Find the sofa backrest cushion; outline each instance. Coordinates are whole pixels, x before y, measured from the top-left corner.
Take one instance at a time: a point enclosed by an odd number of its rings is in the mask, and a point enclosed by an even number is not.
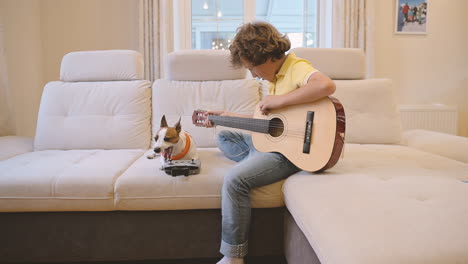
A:
[[[174,81],[161,79],[156,81],[153,86],[153,95],[152,99],[153,115],[153,136],[158,131],[160,126],[162,115],[166,116],[169,126],[175,125],[180,116],[181,120],[182,128],[193,136],[198,147],[216,147],[216,134],[219,130],[225,128],[211,128],[197,127],[192,124],[192,117],[193,111],[198,109],[207,110],[224,110],[242,113],[253,113],[256,105],[260,99],[260,83],[254,79],[247,79],[216,81]]]
[[[314,67],[327,75],[334,80],[345,80],[364,79],[366,74],[365,63],[365,55],[362,49],[342,48],[296,48],[291,50],[296,56],[310,61]]]
[[[253,78],[246,79],[246,68],[233,68],[230,62],[230,51],[216,50],[182,50],[173,52],[168,55],[165,79],[156,80],[153,85],[152,92],[152,136],[159,130],[162,116],[165,115],[169,126],[173,125],[181,118],[182,128],[193,136],[198,147],[216,147],[216,134],[219,130],[231,128],[212,128],[198,127],[192,124],[192,115],[194,110],[224,110],[242,113],[253,113],[256,105],[261,97],[261,87],[259,82]]]
[[[144,75],[143,58],[141,54],[136,51],[130,50],[101,50],[97,51],[90,51],[72,52],[65,55],[62,60],[60,74],[60,80],[67,82],[101,81],[112,81],[135,80],[140,80],[144,79]]]
[[[340,100],[344,107],[346,118],[346,129],[345,142],[349,143],[372,144],[388,144],[399,143],[401,136],[401,124],[399,112],[396,103],[391,80],[387,79],[365,79],[366,72],[365,67],[366,62],[364,53],[362,49],[342,48],[296,48],[291,51],[299,57],[309,60],[316,69],[326,74],[335,81],[337,88],[333,96]]]
[[[167,69],[165,79],[183,81],[212,81],[227,80],[242,79],[246,77],[246,68],[234,68],[230,62],[230,55],[229,51],[221,50],[181,50],[170,53],[167,58]]]
[[[346,118],[346,124],[345,143],[372,144],[392,144],[399,143],[401,138],[401,125],[399,112],[396,105],[392,87],[392,82],[388,79],[367,79],[363,80],[335,80],[337,88],[333,96],[340,100],[344,107]]]
[[[131,70],[131,65],[121,66],[111,66],[105,63],[96,63],[103,67],[95,69],[101,74],[103,81],[95,81],[100,77],[93,77],[93,81],[77,81],[71,82],[57,81],[48,83],[44,88],[39,111],[34,146],[34,150],[59,149],[65,150],[72,149],[145,149],[150,146],[151,132],[151,82],[144,80],[138,80],[124,81],[120,80],[112,81],[108,80],[112,75],[116,80],[121,78],[114,75],[113,71],[119,67],[123,68],[130,68],[129,72],[138,72],[141,65]],[[123,63],[126,59],[119,59],[121,52],[105,51],[107,58],[116,57],[115,62]],[[75,57],[77,62],[81,61],[80,55],[85,56],[81,59],[91,58],[85,51],[79,54],[71,55],[67,57]],[[72,68],[79,72],[82,68],[67,64],[65,72]],[[128,54],[122,55],[127,58]]]

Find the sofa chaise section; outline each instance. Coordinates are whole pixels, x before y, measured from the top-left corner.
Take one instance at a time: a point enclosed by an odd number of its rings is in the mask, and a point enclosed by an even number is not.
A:
[[[342,102],[346,113],[347,129],[343,157],[336,166],[322,174],[299,173],[288,178],[282,186],[288,211],[285,222],[285,254],[289,264],[321,264],[344,263],[352,264],[391,263],[409,264],[448,263],[468,263],[468,231],[463,227],[468,220],[468,178],[467,152],[462,150],[468,143],[468,139],[429,131],[409,131],[402,134],[400,128],[400,120],[394,98],[391,80],[381,79],[364,79],[365,71],[349,73],[346,69],[350,65],[362,65],[363,56],[352,50],[333,53],[329,50],[313,49],[300,49],[300,55],[314,62],[334,65],[323,69],[330,69],[337,85],[335,96]],[[343,61],[337,55],[348,59]]]
[[[285,201],[288,209],[291,213],[293,220],[303,233],[322,264],[331,263],[412,263],[468,263],[468,231],[462,227],[468,220],[468,184],[464,182],[468,180],[468,164],[404,146],[347,144],[345,158],[326,174],[313,176],[302,173],[292,176],[284,184]],[[291,263],[301,263],[293,247],[286,253],[291,255]]]

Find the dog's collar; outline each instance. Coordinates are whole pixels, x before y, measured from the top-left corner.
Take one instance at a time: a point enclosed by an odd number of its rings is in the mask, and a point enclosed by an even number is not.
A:
[[[185,147],[182,152],[175,156],[172,156],[171,159],[174,160],[178,160],[185,156],[188,152],[190,148],[191,143],[190,136],[189,134],[185,132],[186,138],[186,142]]]

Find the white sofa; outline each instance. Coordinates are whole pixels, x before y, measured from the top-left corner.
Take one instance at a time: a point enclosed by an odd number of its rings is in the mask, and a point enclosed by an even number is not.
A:
[[[191,125],[191,116],[194,109],[226,109],[239,112],[251,113],[265,92],[261,83],[246,77],[246,70],[230,68],[228,52],[218,51],[181,51],[170,54],[167,64],[167,78],[151,83],[143,80],[141,55],[132,51],[96,51],[69,53],[62,61],[60,81],[46,84],[41,102],[35,141],[16,137],[0,138],[0,230],[0,262],[53,262],[217,258],[220,239],[220,191],[224,174],[234,163],[223,157],[215,144],[216,133],[222,128],[201,128]],[[468,182],[468,139],[426,131],[410,131],[402,134],[390,79],[365,79],[364,58],[362,51],[350,49],[295,49],[297,55],[308,59],[318,68],[337,81],[336,96],[344,105],[347,121],[344,156],[336,166],[321,174],[301,172],[284,181],[252,190],[253,211],[249,255],[264,259],[271,256],[270,263],[282,263],[284,257],[291,263],[468,263],[468,230],[464,227],[468,221]],[[202,167],[200,175],[172,177],[159,170],[159,160],[147,160],[146,155],[151,152],[151,139],[164,113],[170,125],[182,116],[182,127],[192,135],[197,143]]]

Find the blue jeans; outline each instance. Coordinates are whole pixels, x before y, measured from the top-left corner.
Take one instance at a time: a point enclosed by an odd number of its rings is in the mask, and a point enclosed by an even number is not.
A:
[[[253,146],[251,136],[248,134],[224,130],[219,133],[218,138],[218,146],[227,158],[239,162],[224,176],[224,183],[222,189],[222,238],[220,252],[227,257],[234,257],[241,258],[247,255],[248,247],[248,235],[250,223],[251,211],[250,198],[249,193],[251,189],[273,183],[284,179],[300,170],[281,154],[274,152],[268,153],[258,152]]]

